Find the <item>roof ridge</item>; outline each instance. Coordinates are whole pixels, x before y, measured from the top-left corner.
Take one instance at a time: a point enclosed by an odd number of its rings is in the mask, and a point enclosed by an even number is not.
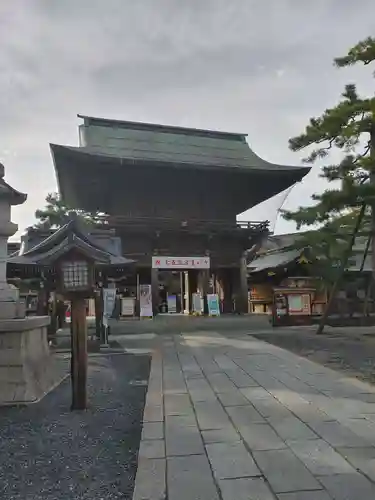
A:
[[[186,133],[186,134],[202,136],[216,136],[221,138],[225,137],[233,139],[235,138],[244,140],[243,139],[249,135],[246,133],[230,132],[217,130],[171,125],[167,125],[147,122],[102,118],[78,114],[77,117],[82,119],[86,122],[99,125],[108,126],[115,126],[145,130],[149,129],[154,131],[157,129],[163,132],[170,132],[178,134]]]

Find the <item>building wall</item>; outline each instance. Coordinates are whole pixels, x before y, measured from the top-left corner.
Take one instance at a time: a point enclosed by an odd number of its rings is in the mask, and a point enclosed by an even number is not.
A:
[[[161,232],[159,237],[155,236],[155,232],[135,232],[128,229],[118,227],[117,234],[121,237],[123,254],[128,257],[134,259],[142,266],[151,266],[151,257],[156,254],[170,256],[202,256],[208,253],[211,258],[211,267],[239,267],[241,256],[246,247],[246,243],[233,238],[229,238],[224,236],[208,239],[207,235],[178,232]]]
[[[94,168],[91,164],[85,170],[81,168],[77,177],[77,182],[83,182],[81,197],[85,208],[97,209],[112,215],[121,215],[129,217],[140,217],[171,218],[182,221],[192,219],[226,221],[235,224],[237,212],[236,205],[236,198],[240,195],[238,183],[234,183],[229,174],[191,169],[192,170],[154,165],[150,166],[138,166],[124,165],[108,169],[107,175],[103,175],[103,167]]]

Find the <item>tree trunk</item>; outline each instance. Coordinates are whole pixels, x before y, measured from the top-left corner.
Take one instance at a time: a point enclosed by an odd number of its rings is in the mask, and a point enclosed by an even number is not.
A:
[[[373,284],[373,279],[371,275],[367,288],[364,302],[363,311],[363,323],[365,323],[365,318],[366,318],[368,314],[368,310],[369,300],[371,295]]]
[[[343,258],[339,272],[337,277],[330,292],[330,296],[323,315],[319,324],[316,334],[318,335],[323,333],[325,324],[327,320],[332,303],[336,293],[338,287],[340,283],[349,259],[356,237],[361,225],[365,213],[366,205],[367,204],[363,204],[359,213],[356,224],[354,229],[348,246]]]
[[[370,135],[371,155],[372,163],[371,167],[370,182],[374,189],[375,187],[375,116],[373,112],[373,118],[372,122]],[[371,218],[370,235],[372,242],[372,279],[374,282],[375,276],[375,201],[373,201],[371,205]]]

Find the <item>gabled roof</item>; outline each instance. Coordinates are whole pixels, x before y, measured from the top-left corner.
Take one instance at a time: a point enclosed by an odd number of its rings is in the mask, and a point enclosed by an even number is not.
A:
[[[303,252],[303,249],[293,248],[296,244],[298,240],[304,234],[296,232],[282,235],[272,235],[267,238],[253,260],[247,266],[249,273],[254,274],[258,272],[283,266],[286,266],[299,258]],[[361,270],[367,272],[372,271],[372,252],[371,245],[363,263],[364,255],[368,237],[358,236],[352,249],[352,254],[347,264],[346,271],[357,272]]]
[[[248,268],[251,273],[255,273],[269,269],[273,269],[282,266],[286,266],[300,257],[302,250],[287,250],[283,251],[279,251],[271,252],[261,255],[248,264]]]
[[[76,218],[70,221],[41,242],[27,251],[23,247],[18,255],[9,258],[8,263],[12,264],[50,266],[61,256],[70,250],[74,249],[78,250],[89,258],[94,260],[97,265],[116,265],[120,266],[134,263],[134,260],[128,259],[105,250],[92,240],[81,228]]]

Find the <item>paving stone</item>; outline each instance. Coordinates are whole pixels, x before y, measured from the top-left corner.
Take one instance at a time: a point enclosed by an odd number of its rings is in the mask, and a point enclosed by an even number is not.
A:
[[[165,444],[164,440],[142,440],[140,444],[139,453],[139,457],[148,459],[163,458],[165,457]]]
[[[308,423],[318,435],[334,447],[365,447],[369,444],[365,440],[361,438],[352,432],[346,427],[339,423],[334,421],[335,422],[330,422]]]
[[[194,455],[182,457],[172,457],[167,459],[167,473],[168,495],[168,500],[219,500],[219,496],[217,490],[211,471],[207,457],[204,455]]]
[[[245,406],[249,405],[249,401],[236,389],[231,392],[221,393],[217,393],[217,396],[220,401],[225,407],[238,406]]]
[[[146,405],[149,406],[162,406],[163,404],[163,394],[161,390],[152,390],[149,386],[146,399]]]
[[[328,444],[322,440],[311,440],[307,441],[288,441],[288,444],[292,450],[297,456],[315,476],[322,476],[336,474],[351,474],[355,472],[352,466],[338,453]]]
[[[284,450],[262,451],[254,452],[254,457],[256,462],[275,493],[283,493],[295,491],[309,491],[323,489],[318,482],[308,470],[291,451],[286,449]]]
[[[276,500],[263,478],[239,478],[237,479],[228,479],[219,481],[219,488],[220,488],[223,500]]]
[[[239,388],[256,387],[260,385],[252,378],[252,377],[238,369],[237,371],[230,372],[226,372],[231,381]]]
[[[193,414],[187,415],[178,415],[180,416],[174,415],[166,415],[165,424],[166,424],[166,428],[171,427],[176,428],[191,427],[195,427],[197,426],[197,422],[194,412]]]
[[[189,415],[193,412],[193,408],[188,394],[167,394],[164,399],[165,411],[165,415]]]
[[[194,403],[197,402],[216,402],[217,398],[213,390],[211,389],[203,390],[195,389],[194,389],[189,391],[191,399],[192,399]]]
[[[375,496],[375,485],[372,483],[362,475],[358,473],[352,474],[344,474],[320,477],[318,478],[333,500],[374,500]]]
[[[306,407],[310,404],[307,400],[303,399],[301,395],[286,388],[285,388],[281,390],[280,389],[274,390],[269,390],[272,395],[284,406],[291,411],[295,413],[298,409]]]
[[[198,402],[193,404],[194,405],[199,426],[201,430],[217,429],[221,429],[226,427],[230,425],[230,421],[227,415],[219,403],[203,402]]]
[[[246,425],[238,427],[239,432],[246,443],[251,450],[263,450],[261,451],[270,450],[278,450],[283,449],[287,447],[285,442],[276,434],[272,427],[267,424],[258,424],[250,423]]]
[[[143,417],[143,422],[162,422],[164,419],[164,415],[163,408],[162,406],[158,406],[150,405],[146,404]]]
[[[189,391],[196,390],[204,391],[208,391],[212,390],[208,382],[205,378],[198,378],[194,379],[191,379],[186,381],[186,385],[187,385]]]
[[[230,370],[234,371],[238,370],[238,366],[227,356],[223,355],[219,355],[214,357],[215,360],[219,367],[224,371]]]
[[[233,383],[228,377],[227,375],[222,372],[222,373],[209,374],[207,378],[211,386],[216,393],[220,392],[221,393],[228,393],[232,392],[236,390],[236,386]]]
[[[166,498],[166,459],[140,459],[138,463],[138,467],[136,476],[135,487],[133,495],[133,500],[162,500]]]
[[[264,418],[282,418],[291,415],[291,412],[275,399],[272,395],[262,388],[247,388],[245,389],[241,389],[241,392],[257,410]]]
[[[333,497],[329,496],[327,492],[323,490],[319,491],[305,491],[293,492],[278,494],[277,497],[278,500],[333,500]]]
[[[228,414],[231,418],[233,420],[234,424],[237,428],[241,426],[245,426],[251,423],[266,423],[266,421],[258,412],[253,406],[248,404],[247,406],[235,406],[227,407],[226,410]]]
[[[201,436],[197,427],[195,426],[186,426],[166,425],[166,452],[167,456],[180,456],[189,455],[204,454],[204,449]]]
[[[343,425],[356,435],[363,439],[366,443],[366,445],[375,446],[375,424],[370,420],[359,418],[350,418],[342,421]]]
[[[261,476],[260,472],[253,459],[241,441],[234,443],[221,443],[207,444],[206,447],[207,452],[214,474],[217,479],[222,479],[248,477]]]
[[[375,447],[371,448],[338,448],[337,451],[347,460],[351,463],[351,465],[361,472],[367,475],[371,480],[375,482]]]
[[[163,439],[164,437],[164,427],[163,422],[145,422],[143,425],[142,435],[142,439],[145,440]]]
[[[240,436],[232,426],[229,426],[222,429],[214,429],[210,430],[202,431],[202,438],[206,444],[214,443],[227,442],[234,442],[242,440]]]
[[[282,418],[269,418],[268,421],[272,426],[280,437],[284,440],[292,439],[295,440],[301,440],[318,439],[318,436],[305,424],[300,420],[292,415]]]
[[[164,390],[164,394],[180,394],[187,393],[187,388],[184,380],[182,376],[180,378],[179,376],[174,374],[173,372],[169,377],[164,376],[163,384]]]

